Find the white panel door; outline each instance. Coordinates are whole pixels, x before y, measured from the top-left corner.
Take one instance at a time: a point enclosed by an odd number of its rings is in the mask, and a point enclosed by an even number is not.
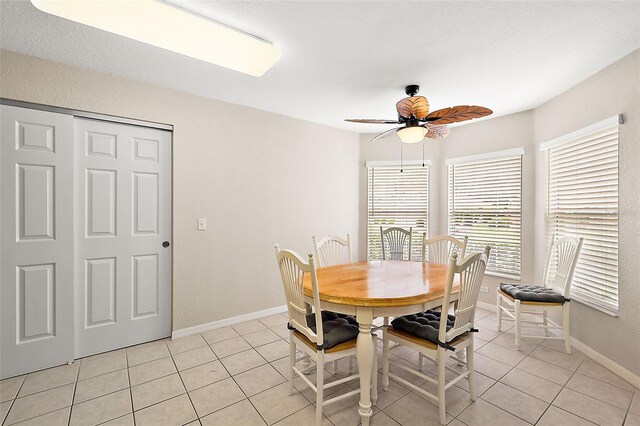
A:
[[[0,199],[2,206],[0,216],[0,270],[1,322],[0,377],[4,378],[65,363],[73,360],[73,175],[73,120],[71,116],[2,105],[0,109]]]
[[[76,338],[77,356],[81,357],[168,336],[171,332],[171,249],[168,245],[171,239],[171,133],[167,131],[86,119],[75,119],[77,200],[76,205],[76,271],[77,293]]]

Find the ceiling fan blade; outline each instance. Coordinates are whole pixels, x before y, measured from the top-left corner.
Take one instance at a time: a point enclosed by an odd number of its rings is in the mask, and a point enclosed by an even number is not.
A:
[[[389,135],[394,132],[395,132],[399,129],[403,128],[403,126],[400,127],[391,129],[381,133],[371,139],[371,142],[374,142],[379,140]]]
[[[474,106],[462,105],[442,109],[433,112],[425,117],[424,121],[426,121],[432,124],[447,124],[465,121],[490,115],[494,112],[487,108],[479,106]]]
[[[428,124],[423,125],[427,130],[425,137],[433,139],[442,139],[446,138],[449,134],[450,130],[449,126],[445,125],[435,125],[430,123],[426,123]]]
[[[397,121],[399,120],[383,119],[345,119],[345,121],[349,122],[362,123],[383,124],[401,124]]]
[[[405,118],[409,118],[413,115],[417,119],[422,119],[426,117],[429,111],[429,104],[426,98],[422,96],[411,96],[413,97],[402,98],[396,105],[396,107],[398,114]]]

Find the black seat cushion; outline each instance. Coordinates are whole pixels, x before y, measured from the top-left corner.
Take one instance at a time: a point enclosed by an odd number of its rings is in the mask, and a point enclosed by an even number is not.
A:
[[[428,310],[427,311],[415,314],[407,315],[396,318],[390,324],[395,328],[406,332],[427,340],[435,344],[438,344],[438,337],[441,318],[441,311]],[[447,321],[446,329],[447,331],[453,327],[455,320],[455,315],[447,315],[446,321]]]
[[[329,349],[339,344],[356,338],[359,332],[359,327],[356,319],[352,316],[336,313],[329,311],[321,311],[323,326],[324,348]],[[316,333],[316,321],[315,314],[311,314],[306,316],[307,325]]]
[[[516,299],[523,301],[555,303],[564,303],[565,299],[563,295],[558,292],[548,288],[539,286],[519,284],[501,283],[500,286],[500,290]]]

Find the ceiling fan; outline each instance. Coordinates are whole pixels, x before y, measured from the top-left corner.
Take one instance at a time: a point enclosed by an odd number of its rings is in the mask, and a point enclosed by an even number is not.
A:
[[[403,143],[420,143],[424,138],[437,139],[445,138],[449,134],[450,130],[447,124],[465,121],[490,115],[494,111],[481,106],[464,105],[445,108],[429,113],[429,104],[426,98],[422,96],[416,96],[419,90],[419,85],[409,85],[405,87],[405,93],[409,96],[397,102],[396,107],[398,114],[398,120],[372,119],[346,119],[345,121],[360,123],[389,124],[403,124],[403,126],[391,129],[381,133],[371,140],[376,141],[396,132]]]

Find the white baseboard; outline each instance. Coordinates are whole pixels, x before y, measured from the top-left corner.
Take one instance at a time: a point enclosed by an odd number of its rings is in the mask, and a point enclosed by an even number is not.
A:
[[[594,361],[600,364],[615,374],[635,387],[640,389],[640,377],[603,355],[583,343],[572,337],[571,340],[572,346],[586,355]]]
[[[176,339],[211,330],[234,325],[244,322],[261,318],[285,312],[287,309],[286,305],[276,307],[254,312],[241,315],[207,323],[181,329],[172,331],[171,339]]]
[[[493,304],[480,301],[477,302],[477,307],[488,311],[495,312],[497,311],[497,307],[495,303]]]
[[[609,370],[635,387],[640,389],[640,377],[603,355],[573,337],[571,338],[572,346],[583,353],[591,359]],[[498,307],[494,304],[478,301],[477,304],[478,307],[492,312],[496,312]],[[552,330],[552,332],[559,333],[558,331]]]

